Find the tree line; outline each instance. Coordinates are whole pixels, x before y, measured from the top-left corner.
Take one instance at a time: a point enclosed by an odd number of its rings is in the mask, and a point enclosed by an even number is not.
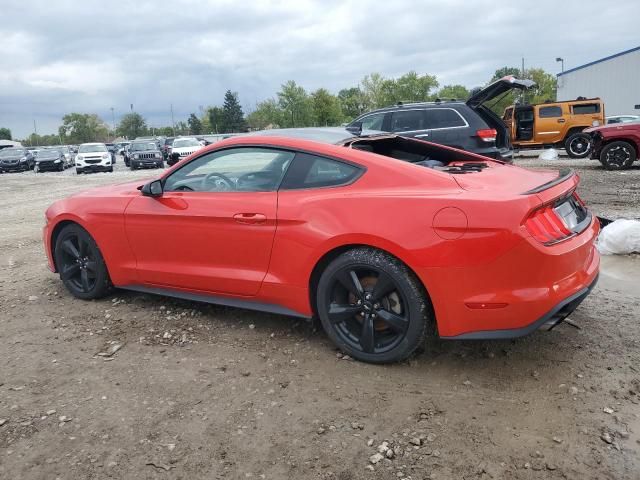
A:
[[[356,86],[342,89],[335,95],[324,87],[308,92],[293,80],[284,83],[274,97],[259,102],[249,114],[245,115],[236,92],[227,89],[221,105],[208,106],[199,116],[192,112],[186,121],[179,121],[174,125],[157,128],[149,126],[143,116],[135,112],[124,115],[114,131],[96,114],[69,113],[64,116],[57,135],[32,135],[24,141],[33,145],[71,144],[95,141],[107,141],[117,136],[132,139],[140,136],[153,135],[174,136],[240,132],[270,128],[283,128],[317,126],[336,126],[349,121],[368,111],[402,102],[413,102],[456,99],[465,101],[471,93],[465,86],[457,84],[445,85],[441,87],[436,77],[428,74],[420,75],[413,70],[396,78],[388,78],[378,73],[367,74]],[[494,101],[489,107],[500,116],[506,107],[517,101],[524,103],[539,103],[556,98],[557,83],[555,75],[546,72],[540,68],[533,68],[523,72],[515,67],[504,67],[497,70],[488,83],[507,75],[534,80],[537,86],[525,93],[513,91]],[[11,139],[11,132],[5,128],[0,128],[0,138]]]

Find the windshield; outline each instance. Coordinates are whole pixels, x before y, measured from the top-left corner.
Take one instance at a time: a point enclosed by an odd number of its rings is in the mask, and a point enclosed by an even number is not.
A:
[[[173,147],[175,148],[192,147],[197,147],[201,146],[199,142],[197,140],[193,139],[175,139],[173,143]]]
[[[131,144],[129,150],[132,151],[157,150],[157,145],[153,142],[145,142],[143,143],[135,143]]]
[[[39,151],[38,158],[42,159],[45,158],[59,158],[60,154],[59,150],[48,149],[46,150]]]
[[[14,157],[20,155],[26,155],[26,151],[22,149],[10,149],[12,148],[8,149],[0,150],[0,158],[5,158]]]
[[[79,150],[78,148],[78,153],[102,152],[107,152],[107,149],[104,144],[87,144],[85,145],[80,145]]]

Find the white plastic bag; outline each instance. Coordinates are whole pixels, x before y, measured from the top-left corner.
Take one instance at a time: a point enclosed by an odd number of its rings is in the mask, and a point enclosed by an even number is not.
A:
[[[553,148],[548,148],[550,149],[544,149],[543,152],[539,155],[539,159],[542,160],[547,161],[551,161],[558,160],[559,156],[557,150]]]
[[[635,252],[640,253],[640,220],[635,220],[618,219],[604,227],[600,233],[597,243],[597,247],[600,253],[604,255],[619,254],[629,254]]]

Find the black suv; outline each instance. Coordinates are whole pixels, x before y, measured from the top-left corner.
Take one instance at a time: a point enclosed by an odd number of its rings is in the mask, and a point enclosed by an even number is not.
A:
[[[135,141],[129,146],[128,153],[128,161],[127,165],[133,170],[140,168],[160,168],[164,167],[164,161],[162,153],[156,141],[152,140],[147,140],[143,141]]]
[[[401,136],[414,137],[435,143],[449,146],[508,162],[512,160],[513,152],[507,128],[501,119],[484,104],[488,101],[506,93],[514,88],[526,89],[536,84],[529,80],[521,80],[507,76],[472,94],[466,102],[457,100],[437,100],[433,102],[409,103],[400,103],[394,106],[380,109],[361,115],[346,127],[350,130],[377,130],[395,133]]]

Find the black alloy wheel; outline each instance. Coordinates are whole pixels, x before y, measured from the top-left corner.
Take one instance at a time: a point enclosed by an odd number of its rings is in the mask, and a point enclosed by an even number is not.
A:
[[[584,158],[589,155],[592,145],[592,141],[590,135],[583,133],[575,133],[568,137],[565,143],[565,149],[567,153],[570,158]]]
[[[385,363],[399,361],[407,358],[424,343],[431,316],[431,307],[420,283],[403,263],[385,252],[367,248],[358,248],[342,254],[329,265],[320,278],[317,295],[317,310],[324,328],[330,338],[345,352],[357,359],[374,363]]]
[[[600,156],[600,161],[605,168],[609,170],[617,170],[631,167],[636,158],[636,152],[634,148],[630,143],[623,141],[616,141],[606,145],[602,150]]]
[[[87,299],[100,298],[107,293],[111,285],[106,266],[98,246],[88,232],[78,225],[71,224],[63,228],[57,238],[54,253],[56,264],[61,280],[69,291],[78,298]]]

